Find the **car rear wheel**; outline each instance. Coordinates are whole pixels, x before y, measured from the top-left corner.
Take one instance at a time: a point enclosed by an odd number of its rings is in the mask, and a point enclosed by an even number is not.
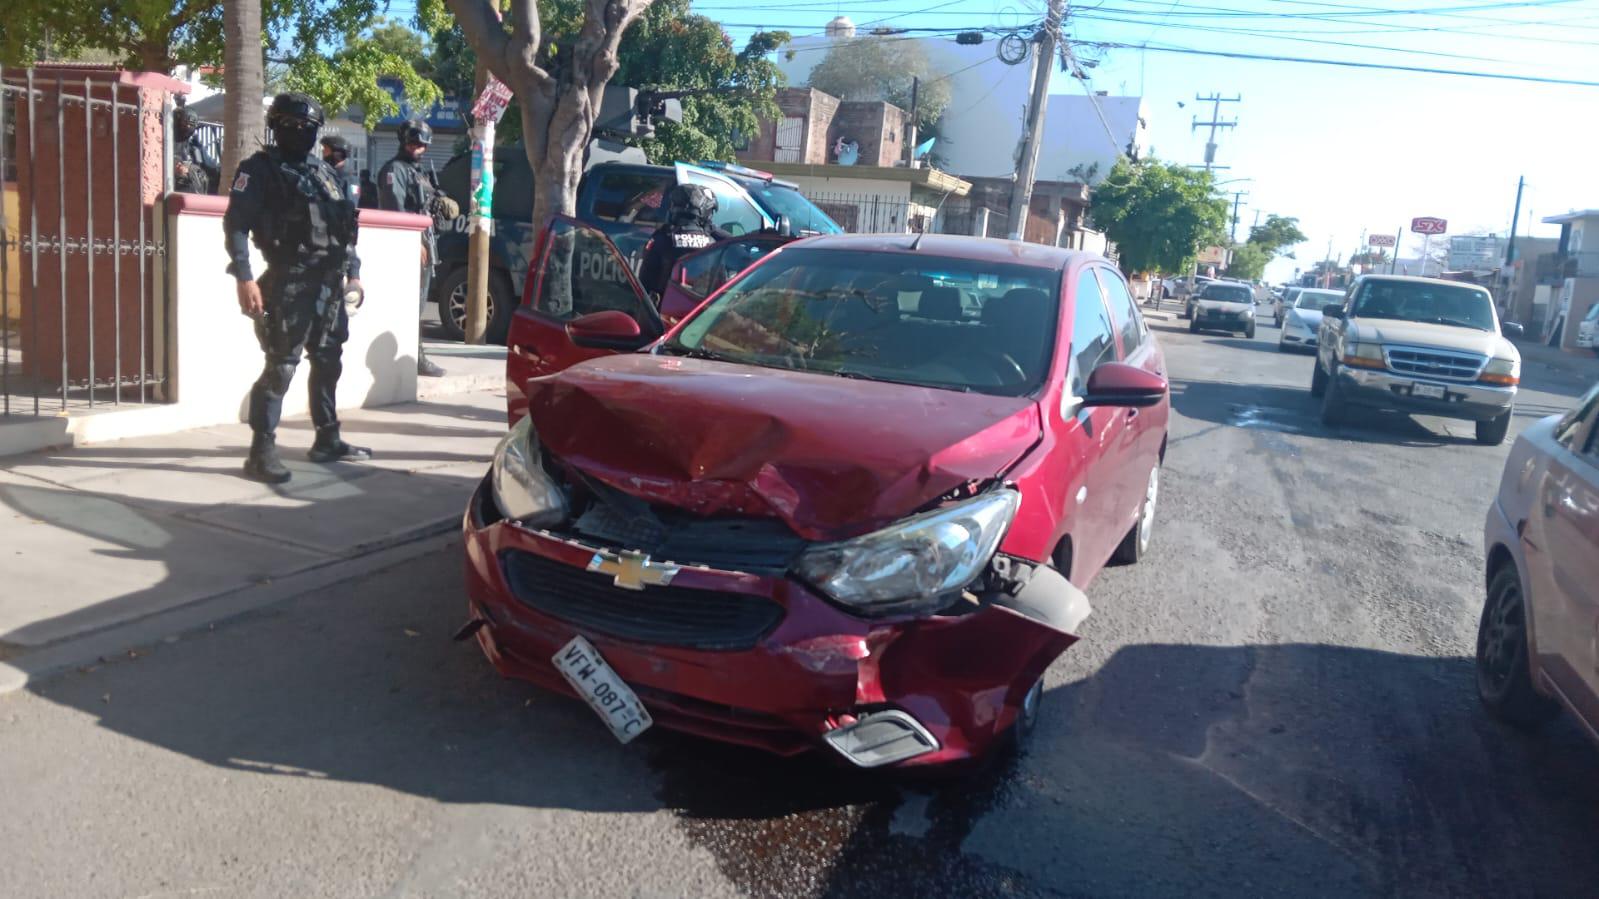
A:
[[[1118,564],[1134,564],[1140,561],[1147,553],[1151,540],[1159,494],[1160,468],[1158,462],[1152,469],[1146,483],[1146,493],[1140,506],[1138,519],[1126,535],[1113,554],[1112,561]]]
[[[1342,422],[1345,403],[1342,397],[1337,378],[1333,376],[1326,376],[1322,396],[1322,403],[1320,417],[1323,424],[1329,426],[1335,426]]]
[[[441,328],[450,340],[464,340],[468,284],[466,267],[460,267],[450,273],[439,286],[437,295],[440,301],[440,316]],[[505,343],[516,304],[509,282],[502,272],[490,271],[488,301],[488,319],[484,342],[501,345]]]
[[[1508,410],[1493,419],[1475,422],[1475,436],[1476,442],[1482,445],[1498,445],[1502,443],[1507,435],[1509,425],[1513,410]]]
[[[1311,397],[1322,397],[1325,392],[1327,384],[1327,376],[1321,367],[1318,359],[1314,366],[1310,388]]]
[[[1486,709],[1496,717],[1518,727],[1532,729],[1553,718],[1560,710],[1555,702],[1539,693],[1533,685],[1529,661],[1525,603],[1517,570],[1511,565],[1505,565],[1493,576],[1488,588],[1477,639],[1476,670],[1479,698]]]

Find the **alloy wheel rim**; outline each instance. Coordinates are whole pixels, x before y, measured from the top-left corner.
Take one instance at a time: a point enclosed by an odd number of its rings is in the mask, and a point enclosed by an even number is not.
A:
[[[1479,656],[1489,683],[1496,691],[1502,689],[1511,679],[1519,662],[1519,651],[1524,635],[1524,624],[1519,588],[1512,584],[1506,584],[1495,597],[1479,637]]]
[[[467,285],[465,281],[452,290],[449,299],[449,315],[458,328],[464,332],[466,325],[466,297]],[[487,297],[487,319],[492,321],[494,309],[492,291]]]
[[[1159,491],[1159,465],[1157,464],[1151,471],[1146,488],[1146,495],[1143,510],[1139,524],[1139,540],[1141,547],[1147,547],[1152,535],[1152,531]]]

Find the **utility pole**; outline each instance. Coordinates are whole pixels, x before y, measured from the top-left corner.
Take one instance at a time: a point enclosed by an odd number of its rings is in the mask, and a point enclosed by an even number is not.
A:
[[[1504,268],[1508,275],[1508,270],[1515,259],[1516,230],[1519,224],[1519,213],[1522,201],[1524,185],[1524,176],[1518,178],[1518,184],[1512,222],[1504,264]]]
[[[1229,122],[1220,120],[1219,113],[1221,103],[1232,103],[1241,102],[1241,95],[1230,98],[1225,98],[1214,92],[1210,97],[1196,96],[1196,102],[1210,102],[1214,106],[1210,122],[1201,122],[1194,118],[1191,130],[1196,131],[1200,127],[1210,127],[1206,145],[1204,169],[1209,173],[1214,167],[1217,146],[1216,139],[1217,128],[1237,128],[1238,122],[1236,118]]]
[[[1236,231],[1239,219],[1239,211],[1242,197],[1249,195],[1247,191],[1234,191],[1235,200],[1234,204],[1230,234],[1233,243],[1237,244]]]
[[[907,167],[913,169],[919,168],[916,153],[918,137],[919,77],[913,76],[913,83],[908,124],[908,138],[906,142],[907,158]]]
[[[1050,0],[1049,10],[1042,31],[1037,52],[1032,91],[1027,111],[1024,138],[1010,204],[1009,238],[1020,241],[1023,237],[1035,178],[1049,84],[1055,62],[1060,25],[1066,14],[1066,0]]]

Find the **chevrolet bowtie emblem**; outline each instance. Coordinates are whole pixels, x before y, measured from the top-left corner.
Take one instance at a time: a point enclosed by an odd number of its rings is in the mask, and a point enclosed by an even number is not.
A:
[[[681,567],[667,563],[653,562],[647,554],[635,552],[612,553],[601,551],[595,553],[587,567],[588,571],[612,575],[614,584],[620,588],[638,591],[647,586],[667,586],[679,571]]]

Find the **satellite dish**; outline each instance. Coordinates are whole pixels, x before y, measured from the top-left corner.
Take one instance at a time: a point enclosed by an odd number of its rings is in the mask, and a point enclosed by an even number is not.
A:
[[[856,31],[856,25],[847,17],[839,14],[826,25],[825,32],[829,38],[838,39],[854,38]]]

